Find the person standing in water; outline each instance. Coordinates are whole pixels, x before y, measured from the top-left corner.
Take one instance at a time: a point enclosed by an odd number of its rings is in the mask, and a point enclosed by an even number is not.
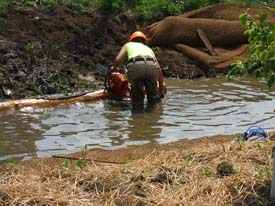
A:
[[[147,96],[147,100],[148,104],[154,104],[160,101],[160,98],[164,97],[165,90],[164,85],[163,74],[160,66],[152,49],[145,44],[148,40],[145,34],[140,31],[135,31],[137,32],[132,33],[130,37],[129,42],[123,45],[120,50],[116,57],[114,62],[113,71],[119,71],[119,66],[123,61],[127,59],[127,76],[129,81],[131,85],[131,93],[132,105],[144,105],[145,92]]]

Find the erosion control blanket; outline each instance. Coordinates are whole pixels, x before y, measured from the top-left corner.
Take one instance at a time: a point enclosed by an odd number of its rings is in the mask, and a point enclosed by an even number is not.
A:
[[[266,8],[249,8],[239,5],[217,4],[211,6],[185,13],[181,15],[168,17],[147,27],[147,33],[150,39],[148,44],[163,46],[173,48],[191,58],[209,67],[219,70],[225,69],[237,60],[243,60],[245,57],[248,50],[248,43],[247,38],[244,34],[244,29],[239,18],[240,14],[247,12],[250,16],[256,20],[258,20],[259,14],[264,11],[268,13],[267,21],[275,25],[275,13]]]

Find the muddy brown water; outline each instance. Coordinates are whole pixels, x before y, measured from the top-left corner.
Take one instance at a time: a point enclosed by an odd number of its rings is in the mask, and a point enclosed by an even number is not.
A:
[[[226,81],[224,77],[219,77],[214,79],[184,80],[171,79],[166,80],[168,92],[162,103],[153,108],[147,108],[142,112],[133,112],[127,104],[116,103],[105,100],[101,100],[94,102],[83,102],[46,108],[25,108],[0,112],[0,160],[17,157],[22,158],[29,158],[34,156],[43,157],[50,156],[54,154],[64,154],[79,151],[86,145],[90,148],[98,148],[115,149],[132,145],[138,145],[152,142],[163,143],[171,142],[183,139],[189,139],[220,134],[235,134],[244,132],[249,126],[256,125],[260,126],[268,132],[275,131],[275,98],[275,89],[269,90],[264,82],[258,82],[251,78],[240,81]]]

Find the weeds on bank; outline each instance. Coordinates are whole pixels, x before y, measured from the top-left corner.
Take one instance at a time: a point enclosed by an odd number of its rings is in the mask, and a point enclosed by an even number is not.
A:
[[[243,138],[241,134],[237,134],[235,137],[235,141],[237,144],[237,148],[238,150],[242,150],[244,146]]]
[[[199,172],[200,174],[200,175],[208,177],[212,177],[214,174],[211,168],[209,167],[202,167]]]
[[[75,165],[78,168],[82,170],[83,169],[87,166],[87,161],[86,159],[88,150],[88,146],[85,144],[82,149],[82,157],[80,159],[76,160]],[[67,159],[64,159],[63,164],[62,162],[63,167],[68,169],[72,168],[72,165],[71,160]]]
[[[76,161],[76,165],[79,169],[83,169],[87,164],[87,161],[85,160],[87,156],[88,148],[89,147],[85,144],[82,149],[82,159],[80,159]]]
[[[256,174],[259,179],[264,180],[271,180],[272,174],[271,168],[270,167],[266,167],[263,169],[259,168],[259,166],[257,166],[256,169]]]
[[[161,16],[177,15],[186,11],[194,10],[200,8],[214,4],[221,3],[234,3],[246,5],[248,6],[257,5],[273,6],[274,2],[271,0],[253,0],[255,1],[247,0],[243,1],[239,0],[112,0],[114,1],[108,0],[25,0],[21,2],[14,0],[0,0],[0,15],[7,15],[9,6],[13,5],[18,6],[18,4],[35,7],[50,8],[57,5],[63,5],[67,6],[72,9],[80,12],[87,10],[94,10],[95,8],[99,8],[105,11],[109,11],[112,13],[119,13],[127,11],[133,11],[139,14],[143,14],[152,18],[158,18]]]
[[[187,152],[187,158],[188,160],[192,160],[194,155],[194,151],[189,149]]]
[[[1,161],[0,160],[0,165],[16,165],[20,163],[21,161],[21,159],[17,158],[11,158],[13,159],[9,159]]]
[[[39,63],[36,61],[40,59],[39,56],[43,56],[41,54],[43,50],[41,42],[37,41],[33,41],[25,45],[24,50],[24,58],[26,62],[29,66],[34,66],[32,65]]]
[[[7,15],[8,5],[9,7],[9,1],[7,0],[1,0],[0,3],[0,15],[4,15],[3,16]]]

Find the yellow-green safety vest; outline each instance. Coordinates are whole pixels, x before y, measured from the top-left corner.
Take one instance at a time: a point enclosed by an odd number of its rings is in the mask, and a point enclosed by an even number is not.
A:
[[[129,42],[127,43],[126,44],[126,48],[128,60],[129,60],[135,57],[139,56],[143,56],[155,58],[155,55],[151,48],[141,43],[137,42]]]

